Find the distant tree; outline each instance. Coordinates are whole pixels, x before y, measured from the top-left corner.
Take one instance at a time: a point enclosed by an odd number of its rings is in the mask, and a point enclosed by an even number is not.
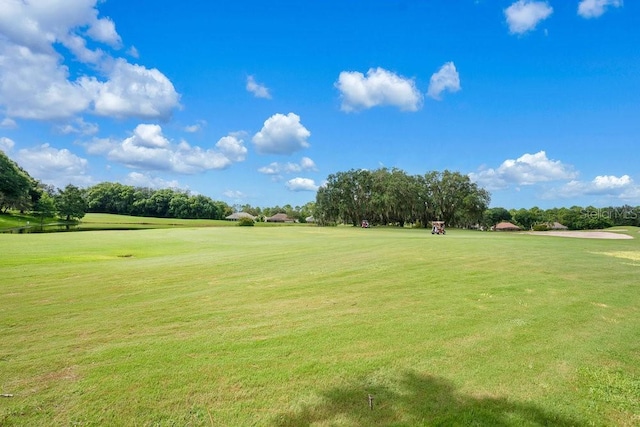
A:
[[[471,182],[469,177],[458,172],[453,172],[446,170],[441,173],[435,173],[432,183],[433,189],[433,197],[438,218],[453,226],[462,226],[477,223],[482,219],[482,214],[487,208],[490,201],[490,195],[486,190],[478,188],[477,184]]]
[[[487,228],[491,227],[502,221],[511,221],[511,213],[506,209],[502,207],[493,207],[495,208],[490,208],[484,211],[482,221],[483,225]]]
[[[258,216],[262,214],[262,211],[260,207],[253,207],[249,204],[245,204],[238,207],[237,211],[241,212],[245,212],[250,214],[254,216]]]
[[[40,227],[43,227],[45,218],[49,218],[54,216],[56,212],[56,204],[54,198],[47,192],[43,192],[33,207],[33,213],[39,217],[40,221]]]
[[[0,149],[0,210],[5,212],[9,209],[15,209],[24,210],[29,208],[31,203],[31,196],[30,191],[35,185],[35,181],[31,178],[27,172],[23,170]]]
[[[87,211],[87,204],[84,196],[84,192],[76,186],[69,184],[54,197],[55,205],[58,215],[69,221],[73,219],[82,219]]]
[[[532,228],[534,224],[542,221],[543,217],[539,211],[534,210],[530,210],[522,208],[513,213],[513,218],[516,223],[520,225],[523,229],[528,230]]]
[[[306,222],[306,218],[313,216],[314,216],[315,210],[315,202],[309,202],[299,208],[300,217],[300,221],[302,222]]]
[[[456,172],[430,172],[422,176],[409,176],[403,170],[382,168],[374,171],[362,170],[352,170],[329,175],[325,185],[320,188],[316,195],[315,216],[318,224],[347,223],[357,226],[363,218],[375,225],[387,225],[392,224],[400,226],[419,223],[426,228],[431,220],[443,220],[453,226],[467,226],[479,223],[490,200],[490,194],[470,181],[469,177]]]
[[[88,212],[95,212],[130,215],[134,209],[135,195],[136,191],[134,187],[125,185],[119,183],[103,182],[86,189],[86,197]]]

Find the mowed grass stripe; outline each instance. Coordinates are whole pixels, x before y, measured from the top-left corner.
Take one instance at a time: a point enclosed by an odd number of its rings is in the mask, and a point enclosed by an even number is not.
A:
[[[638,250],[637,239],[625,241],[567,239],[451,230],[446,236],[431,236],[427,230],[294,227],[233,227],[95,232],[36,235],[1,235],[0,327],[2,331],[0,362],[0,391],[15,396],[1,401],[0,424],[169,425],[279,425],[464,424],[474,419],[483,424],[590,423],[604,425],[638,418],[637,390],[640,363],[637,278],[638,267],[604,253]],[[377,411],[368,409],[367,394],[375,395]],[[603,377],[609,384],[597,387]]]

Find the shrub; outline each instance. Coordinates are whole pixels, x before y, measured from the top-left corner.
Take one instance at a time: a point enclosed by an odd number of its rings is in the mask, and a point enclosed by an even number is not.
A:
[[[533,231],[548,231],[549,229],[548,225],[546,224],[537,224],[533,226]]]
[[[254,220],[252,219],[247,217],[243,217],[238,220],[238,226],[254,226]]]

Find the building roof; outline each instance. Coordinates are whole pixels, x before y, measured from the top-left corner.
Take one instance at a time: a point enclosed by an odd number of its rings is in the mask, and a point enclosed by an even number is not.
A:
[[[504,221],[499,223],[494,226],[495,230],[520,230],[521,228],[509,222]]]
[[[225,219],[230,220],[238,220],[242,218],[249,218],[253,220],[255,220],[254,216],[248,213],[244,212],[236,212],[226,217],[225,218]]]
[[[290,218],[284,213],[278,213],[266,219],[266,221],[271,222],[293,222],[294,220]]]

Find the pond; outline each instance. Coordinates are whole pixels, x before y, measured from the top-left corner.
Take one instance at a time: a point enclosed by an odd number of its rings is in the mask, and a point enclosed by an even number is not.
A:
[[[77,224],[50,224],[41,226],[39,225],[25,225],[27,226],[9,228],[0,230],[0,233],[17,234],[44,233],[62,232],[81,231],[85,231]]]

